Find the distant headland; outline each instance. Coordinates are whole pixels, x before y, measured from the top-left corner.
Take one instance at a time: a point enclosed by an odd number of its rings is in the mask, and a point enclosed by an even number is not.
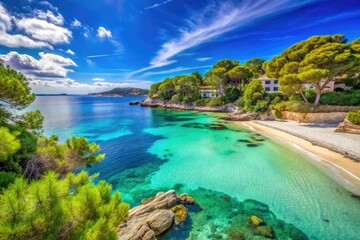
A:
[[[143,96],[148,94],[149,90],[145,89],[135,88],[115,88],[113,89],[108,91],[97,93],[90,93],[87,95],[98,96]]]

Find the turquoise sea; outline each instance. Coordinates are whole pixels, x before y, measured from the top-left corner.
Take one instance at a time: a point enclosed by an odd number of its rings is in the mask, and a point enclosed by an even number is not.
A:
[[[340,239],[349,240],[360,239],[360,199],[346,190],[322,171],[319,163],[289,146],[263,136],[244,127],[220,120],[216,114],[146,108],[138,106],[129,106],[129,101],[142,98],[77,96],[39,96],[30,108],[40,109],[45,117],[45,135],[57,134],[62,142],[69,136],[84,136],[100,145],[107,157],[102,162],[86,170],[92,174],[99,173],[99,179],[104,179],[113,185],[113,189],[122,193],[123,200],[134,206],[140,203],[141,199],[153,196],[159,191],[174,189],[178,192],[186,192],[195,198],[198,205],[190,208],[190,215],[184,224],[173,228],[159,239],[265,239],[254,235],[247,225],[247,220],[250,215],[256,215],[264,219],[267,224],[272,227],[277,239]]]

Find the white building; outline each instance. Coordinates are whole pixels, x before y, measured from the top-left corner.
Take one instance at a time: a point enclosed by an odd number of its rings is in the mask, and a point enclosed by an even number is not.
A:
[[[201,97],[204,98],[212,98],[220,96],[220,93],[218,89],[215,89],[210,86],[202,86],[198,87],[200,88]]]
[[[266,92],[278,92],[279,90],[279,84],[277,79],[273,78],[269,78],[264,75],[258,79],[262,82],[263,87]]]

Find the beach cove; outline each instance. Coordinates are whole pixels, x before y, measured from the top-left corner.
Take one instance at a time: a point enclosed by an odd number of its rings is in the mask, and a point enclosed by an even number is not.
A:
[[[357,230],[360,226],[360,201],[344,188],[313,164],[313,159],[290,146],[275,141],[267,135],[252,131],[247,127],[220,120],[215,114],[134,107],[128,105],[129,98],[102,98],[79,96],[39,97],[32,107],[40,109],[45,116],[45,135],[58,134],[62,140],[71,135],[87,136],[90,141],[96,141],[107,155],[104,161],[87,170],[91,173],[100,173],[100,179],[104,179],[113,185],[113,189],[121,191],[123,199],[133,206],[138,205],[142,199],[152,196],[157,192],[174,189],[178,192],[186,192],[195,198],[203,210],[190,213],[191,224],[185,224],[185,229],[170,232],[161,239],[184,239],[191,236],[195,239],[206,239],[216,235],[220,239],[225,238],[227,231],[236,221],[237,210],[241,208],[244,213],[255,207],[264,209],[262,218],[277,222],[281,220],[293,232],[301,231],[310,239],[358,239]],[[278,234],[286,231],[279,227]],[[63,119],[56,118],[60,113]],[[292,224],[297,230],[286,224]]]

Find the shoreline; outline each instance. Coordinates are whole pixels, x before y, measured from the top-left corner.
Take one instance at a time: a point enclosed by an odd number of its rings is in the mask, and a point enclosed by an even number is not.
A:
[[[247,127],[254,131],[256,131],[268,136],[273,139],[278,140],[305,154],[318,163],[319,163],[323,166],[319,166],[324,173],[326,174],[355,195],[360,195],[360,163],[329,148],[317,145],[303,138],[291,134],[281,130],[252,121],[245,121],[247,122],[236,123]]]
[[[139,104],[143,107],[160,108],[166,109],[181,110],[188,111],[209,112],[228,113],[233,112],[237,109],[234,108],[236,107],[231,104],[227,104],[223,106],[217,107],[198,106],[192,105],[187,105],[172,103],[165,103],[157,99],[152,99],[148,97],[148,98],[141,103]]]

